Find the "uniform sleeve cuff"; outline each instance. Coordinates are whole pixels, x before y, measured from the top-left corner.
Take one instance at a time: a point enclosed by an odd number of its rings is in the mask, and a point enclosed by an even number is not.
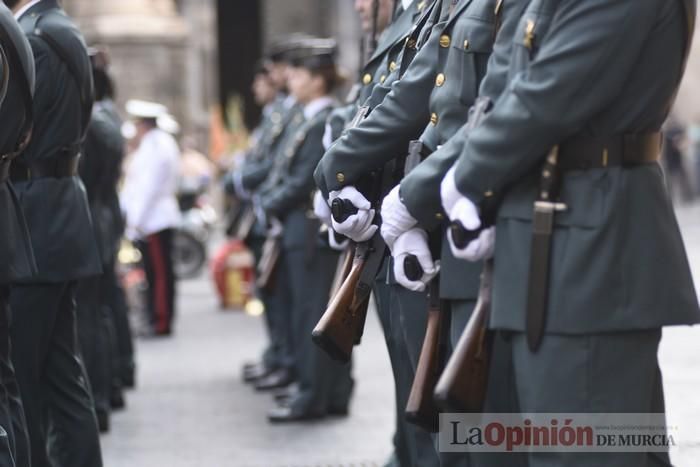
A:
[[[425,230],[430,231],[439,226],[445,217],[439,202],[439,200],[436,206],[433,202],[426,203],[427,200],[417,200],[410,196],[406,197],[405,198],[401,192],[401,198],[410,215],[416,219],[420,227]]]
[[[455,172],[455,184],[459,192],[477,206],[480,206],[485,199],[493,196],[494,190],[490,187],[484,185],[480,185],[477,180],[475,180],[470,171],[469,164],[461,160],[457,165]]]

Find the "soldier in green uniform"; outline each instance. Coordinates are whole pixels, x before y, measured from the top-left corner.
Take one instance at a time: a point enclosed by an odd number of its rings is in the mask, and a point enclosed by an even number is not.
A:
[[[12,164],[10,177],[17,191],[27,220],[39,273],[30,279],[13,285],[10,296],[13,318],[11,332],[14,349],[12,354],[26,415],[31,448],[32,466],[40,467],[58,464],[79,467],[99,467],[102,463],[96,417],[85,370],[77,344],[75,306],[76,281],[101,273],[101,263],[91,223],[89,208],[84,188],[77,174],[79,155],[93,106],[93,86],[90,60],[81,34],[55,0],[21,1],[9,2],[32,47],[36,65],[36,90],[34,98],[34,125],[31,143]]]
[[[350,131],[324,158],[317,172],[319,183],[335,190],[352,183],[362,173],[373,170],[390,160],[392,154],[406,154],[411,134],[420,134],[420,156],[425,157],[450,138],[466,121],[488,66],[492,76],[487,92],[497,95],[505,82],[503,62],[507,63],[510,47],[508,32],[513,30],[527,1],[473,0],[456,2],[444,1],[433,13],[432,23],[416,56],[401,79],[392,85],[391,91],[358,127]],[[382,233],[397,260],[393,262],[393,275],[406,289],[396,287],[397,305],[411,346],[414,371],[422,343],[421,334],[424,330],[427,305],[424,289],[437,271],[429,245],[442,238],[444,218],[439,209],[431,211],[429,216],[421,216],[421,224],[408,212],[399,199],[397,186],[390,194],[382,207]],[[473,307],[477,292],[480,268],[455,259],[446,248],[442,248],[442,276],[440,294],[444,304],[451,309],[453,342],[458,338]],[[408,253],[419,257],[426,275],[418,281],[409,281],[403,270],[403,259]],[[489,62],[494,40],[501,24],[501,58],[497,63]],[[442,465],[466,464],[465,456],[450,456],[442,454]],[[435,188],[439,187],[441,176],[433,181]],[[416,321],[423,327],[416,330]]]
[[[118,348],[114,315],[106,298],[112,286],[109,279],[114,280],[114,268],[120,237],[116,232],[121,231],[122,218],[121,209],[115,211],[113,203],[117,188],[118,176],[121,172],[119,164],[124,156],[124,142],[121,132],[121,124],[115,121],[108,109],[99,104],[106,99],[106,64],[95,49],[90,49],[90,55],[95,86],[95,104],[86,136],[79,168],[79,173],[84,184],[90,206],[94,232],[97,239],[104,273],[84,280],[79,283],[76,297],[78,322],[78,335],[94,401],[100,431],[105,432],[109,430],[109,415],[112,401],[123,401],[120,379],[116,377]]]
[[[261,70],[276,89],[277,95],[272,103],[266,109],[253,147],[247,155],[243,166],[229,174],[227,183],[230,192],[248,205],[247,209],[253,210],[253,199],[255,191],[261,186],[269,174],[287,128],[298,113],[294,98],[287,94],[287,84],[286,71],[288,59],[287,54],[297,46],[298,42],[309,36],[296,34],[273,46],[262,66]],[[274,287],[263,290],[257,290],[257,294],[263,303],[265,310],[265,320],[269,341],[259,362],[246,364],[243,369],[244,380],[255,383],[256,388],[263,390],[287,386],[291,381],[289,352],[286,348],[287,339],[284,324],[278,318],[284,311],[286,299],[277,293]],[[266,234],[266,227],[258,220],[245,240],[253,252],[256,259],[256,265],[260,261]]]
[[[309,336],[327,303],[333,272],[339,253],[318,247],[319,220],[308,216],[312,206],[313,170],[324,152],[322,141],[326,120],[336,102],[330,95],[340,81],[335,65],[336,41],[323,39],[308,39],[290,54],[288,81],[290,93],[301,111],[287,126],[279,155],[275,159],[270,174],[257,193],[259,208],[263,211],[270,229],[280,229],[281,247],[277,288],[286,288],[285,295],[289,296],[287,318],[294,364],[293,369],[299,388],[267,414],[271,422],[287,422],[319,418],[329,415],[347,413],[352,384],[349,374],[350,369],[334,362],[312,343]],[[336,397],[340,392],[346,394],[341,398]],[[313,283],[313,293],[309,288]]]
[[[35,66],[30,45],[9,9],[0,2],[0,74],[2,81],[0,88],[0,117],[2,121],[0,132],[0,349],[0,464],[4,467],[29,467],[29,443],[23,409],[18,386],[11,358],[9,288],[11,283],[18,280],[26,280],[37,272],[29,236],[20,205],[14,190],[8,179],[11,162],[25,146],[33,124],[32,103],[35,85]]]
[[[436,465],[438,461],[430,436],[422,430],[406,422],[404,413],[419,351],[406,344],[407,339],[421,343],[426,322],[419,320],[412,322],[406,327],[402,325],[389,272],[389,261],[384,260],[374,284],[373,291],[378,313],[385,337],[394,374],[397,417],[397,426],[394,438],[395,451],[388,465]],[[401,67],[407,67],[415,53],[420,34],[432,18],[432,1],[404,1],[399,3],[394,20],[380,35],[377,48],[362,71],[355,95],[350,96],[356,100],[349,113],[347,108],[339,110],[347,115],[345,128],[356,124],[379,104],[390,88],[391,84],[400,77]],[[331,224],[327,204],[317,201],[317,214]],[[371,2],[359,2],[355,4],[362,17],[367,18],[372,7]],[[333,139],[339,135],[337,120],[333,118],[328,121],[333,131]],[[384,7],[381,1],[376,10],[382,12]],[[364,173],[363,184],[369,179],[369,173]],[[349,116],[360,116],[349,121]],[[383,18],[378,18],[381,27]],[[371,22],[365,20],[366,27]],[[390,166],[386,171],[394,171]],[[387,190],[390,186],[381,188]],[[406,333],[406,329],[413,332]]]
[[[133,387],[135,383],[134,377],[135,367],[133,341],[128,315],[128,307],[121,281],[117,275],[116,266],[122,238],[126,227],[120,206],[118,188],[122,173],[122,167],[125,154],[124,142],[120,144],[117,139],[117,133],[112,133],[111,150],[104,153],[99,179],[95,183],[100,187],[96,194],[102,206],[101,213],[104,237],[102,253],[106,262],[104,268],[101,287],[102,307],[110,311],[117,342],[114,358],[114,366],[110,404],[112,408],[120,408],[124,406],[122,387]],[[118,112],[114,101],[116,90],[109,69],[110,57],[103,48],[90,49],[95,87],[95,112],[111,123],[112,128],[121,129],[123,122]]]
[[[657,355],[662,326],[697,324],[700,314],[683,243],[658,162],[661,126],[667,117],[681,79],[695,17],[695,0],[585,0],[532,0],[515,30],[508,85],[479,126],[444,146],[438,153],[454,151],[462,155],[441,184],[442,209],[469,230],[479,229],[481,211],[490,197],[502,196],[495,231],[479,237],[463,249],[450,245],[456,256],[477,261],[496,248],[491,326],[496,332],[494,352],[509,355],[512,364],[491,369],[511,381],[508,412],[537,413],[664,413],[663,386]],[[634,466],[671,464],[667,453],[563,453],[529,453],[527,465],[587,466],[596,465]]]

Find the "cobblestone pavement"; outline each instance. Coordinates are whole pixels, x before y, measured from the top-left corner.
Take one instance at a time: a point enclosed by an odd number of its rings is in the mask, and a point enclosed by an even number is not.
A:
[[[169,340],[142,340],[138,342],[138,388],[128,394],[128,410],[113,415],[111,432],[102,438],[106,467],[380,467],[389,454],[393,420],[393,393],[388,360],[377,321],[373,314],[368,323],[364,343],[356,351],[355,373],[357,382],[351,417],[323,422],[271,427],[265,420],[265,413],[271,402],[269,396],[257,394],[241,382],[239,371],[242,363],[257,355],[263,340],[263,328],[259,319],[234,312],[220,312],[209,280],[206,276],[196,280],[181,283],[176,337]],[[665,330],[660,355],[665,382],[670,425],[679,427],[679,447],[673,451],[674,466],[681,467],[697,467],[700,456],[700,431],[696,422],[700,417],[700,328],[674,328]],[[700,281],[700,206],[680,209],[679,215],[695,276]]]

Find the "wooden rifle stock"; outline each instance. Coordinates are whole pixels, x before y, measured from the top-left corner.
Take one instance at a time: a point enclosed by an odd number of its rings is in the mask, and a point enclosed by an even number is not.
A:
[[[340,255],[329,294],[329,304],[338,292],[343,283],[349,275],[353,264],[354,250],[354,246],[348,246]]]
[[[445,315],[440,306],[438,277],[431,282],[430,289],[430,302],[426,332],[414,379],[405,412],[407,421],[418,426],[431,433],[436,433],[439,429],[439,410],[434,400],[433,394],[444,363],[446,349],[444,343],[446,322]]]
[[[435,401],[441,409],[448,412],[477,413],[483,410],[487,387],[492,338],[491,334],[487,328],[491,305],[491,298],[493,267],[493,260],[487,260],[484,264],[479,294],[476,306],[437,384],[435,391]]]
[[[327,309],[312,332],[313,341],[335,360],[345,363],[349,362],[352,354],[353,347],[358,344],[362,335],[367,312],[369,297],[359,300],[356,294],[359,281],[366,263],[366,251],[358,248],[354,255],[348,255],[351,266],[348,274],[332,298]]]

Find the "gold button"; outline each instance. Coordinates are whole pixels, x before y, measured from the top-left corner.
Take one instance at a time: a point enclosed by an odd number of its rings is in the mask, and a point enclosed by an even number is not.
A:
[[[436,87],[440,87],[444,84],[445,80],[446,79],[444,74],[443,73],[439,73],[436,78],[435,83]]]
[[[435,218],[440,221],[444,219],[444,217],[442,213],[436,213]]]
[[[411,38],[407,38],[406,45],[407,48],[411,49],[415,49],[417,44],[417,42],[415,39]]]
[[[380,83],[384,83],[384,82],[386,78],[386,76],[385,75],[381,75],[380,80],[379,79]]]
[[[451,40],[450,36],[446,34],[440,36],[439,43],[442,48],[446,48],[450,46]]]
[[[425,1],[421,1],[417,6],[418,11],[422,11],[424,8],[426,4],[426,1],[424,0]]]
[[[484,196],[487,198],[493,197],[494,194],[493,191],[489,190],[484,193]]]
[[[336,178],[339,183],[344,183],[345,179],[345,175],[342,173],[337,173]]]
[[[397,66],[396,62],[392,61],[389,66],[389,68],[390,72],[394,72],[396,70]]]
[[[535,37],[535,22],[529,18],[527,21],[524,42],[525,47],[530,50],[532,50]]]
[[[465,39],[464,43],[463,44],[463,48],[466,49],[464,50],[469,49],[470,44],[468,39]]]
[[[438,115],[435,113],[431,113],[431,115],[430,120],[431,124],[436,125],[438,121]]]
[[[363,83],[366,85],[370,84],[372,81],[372,76],[368,73],[363,76]]]

